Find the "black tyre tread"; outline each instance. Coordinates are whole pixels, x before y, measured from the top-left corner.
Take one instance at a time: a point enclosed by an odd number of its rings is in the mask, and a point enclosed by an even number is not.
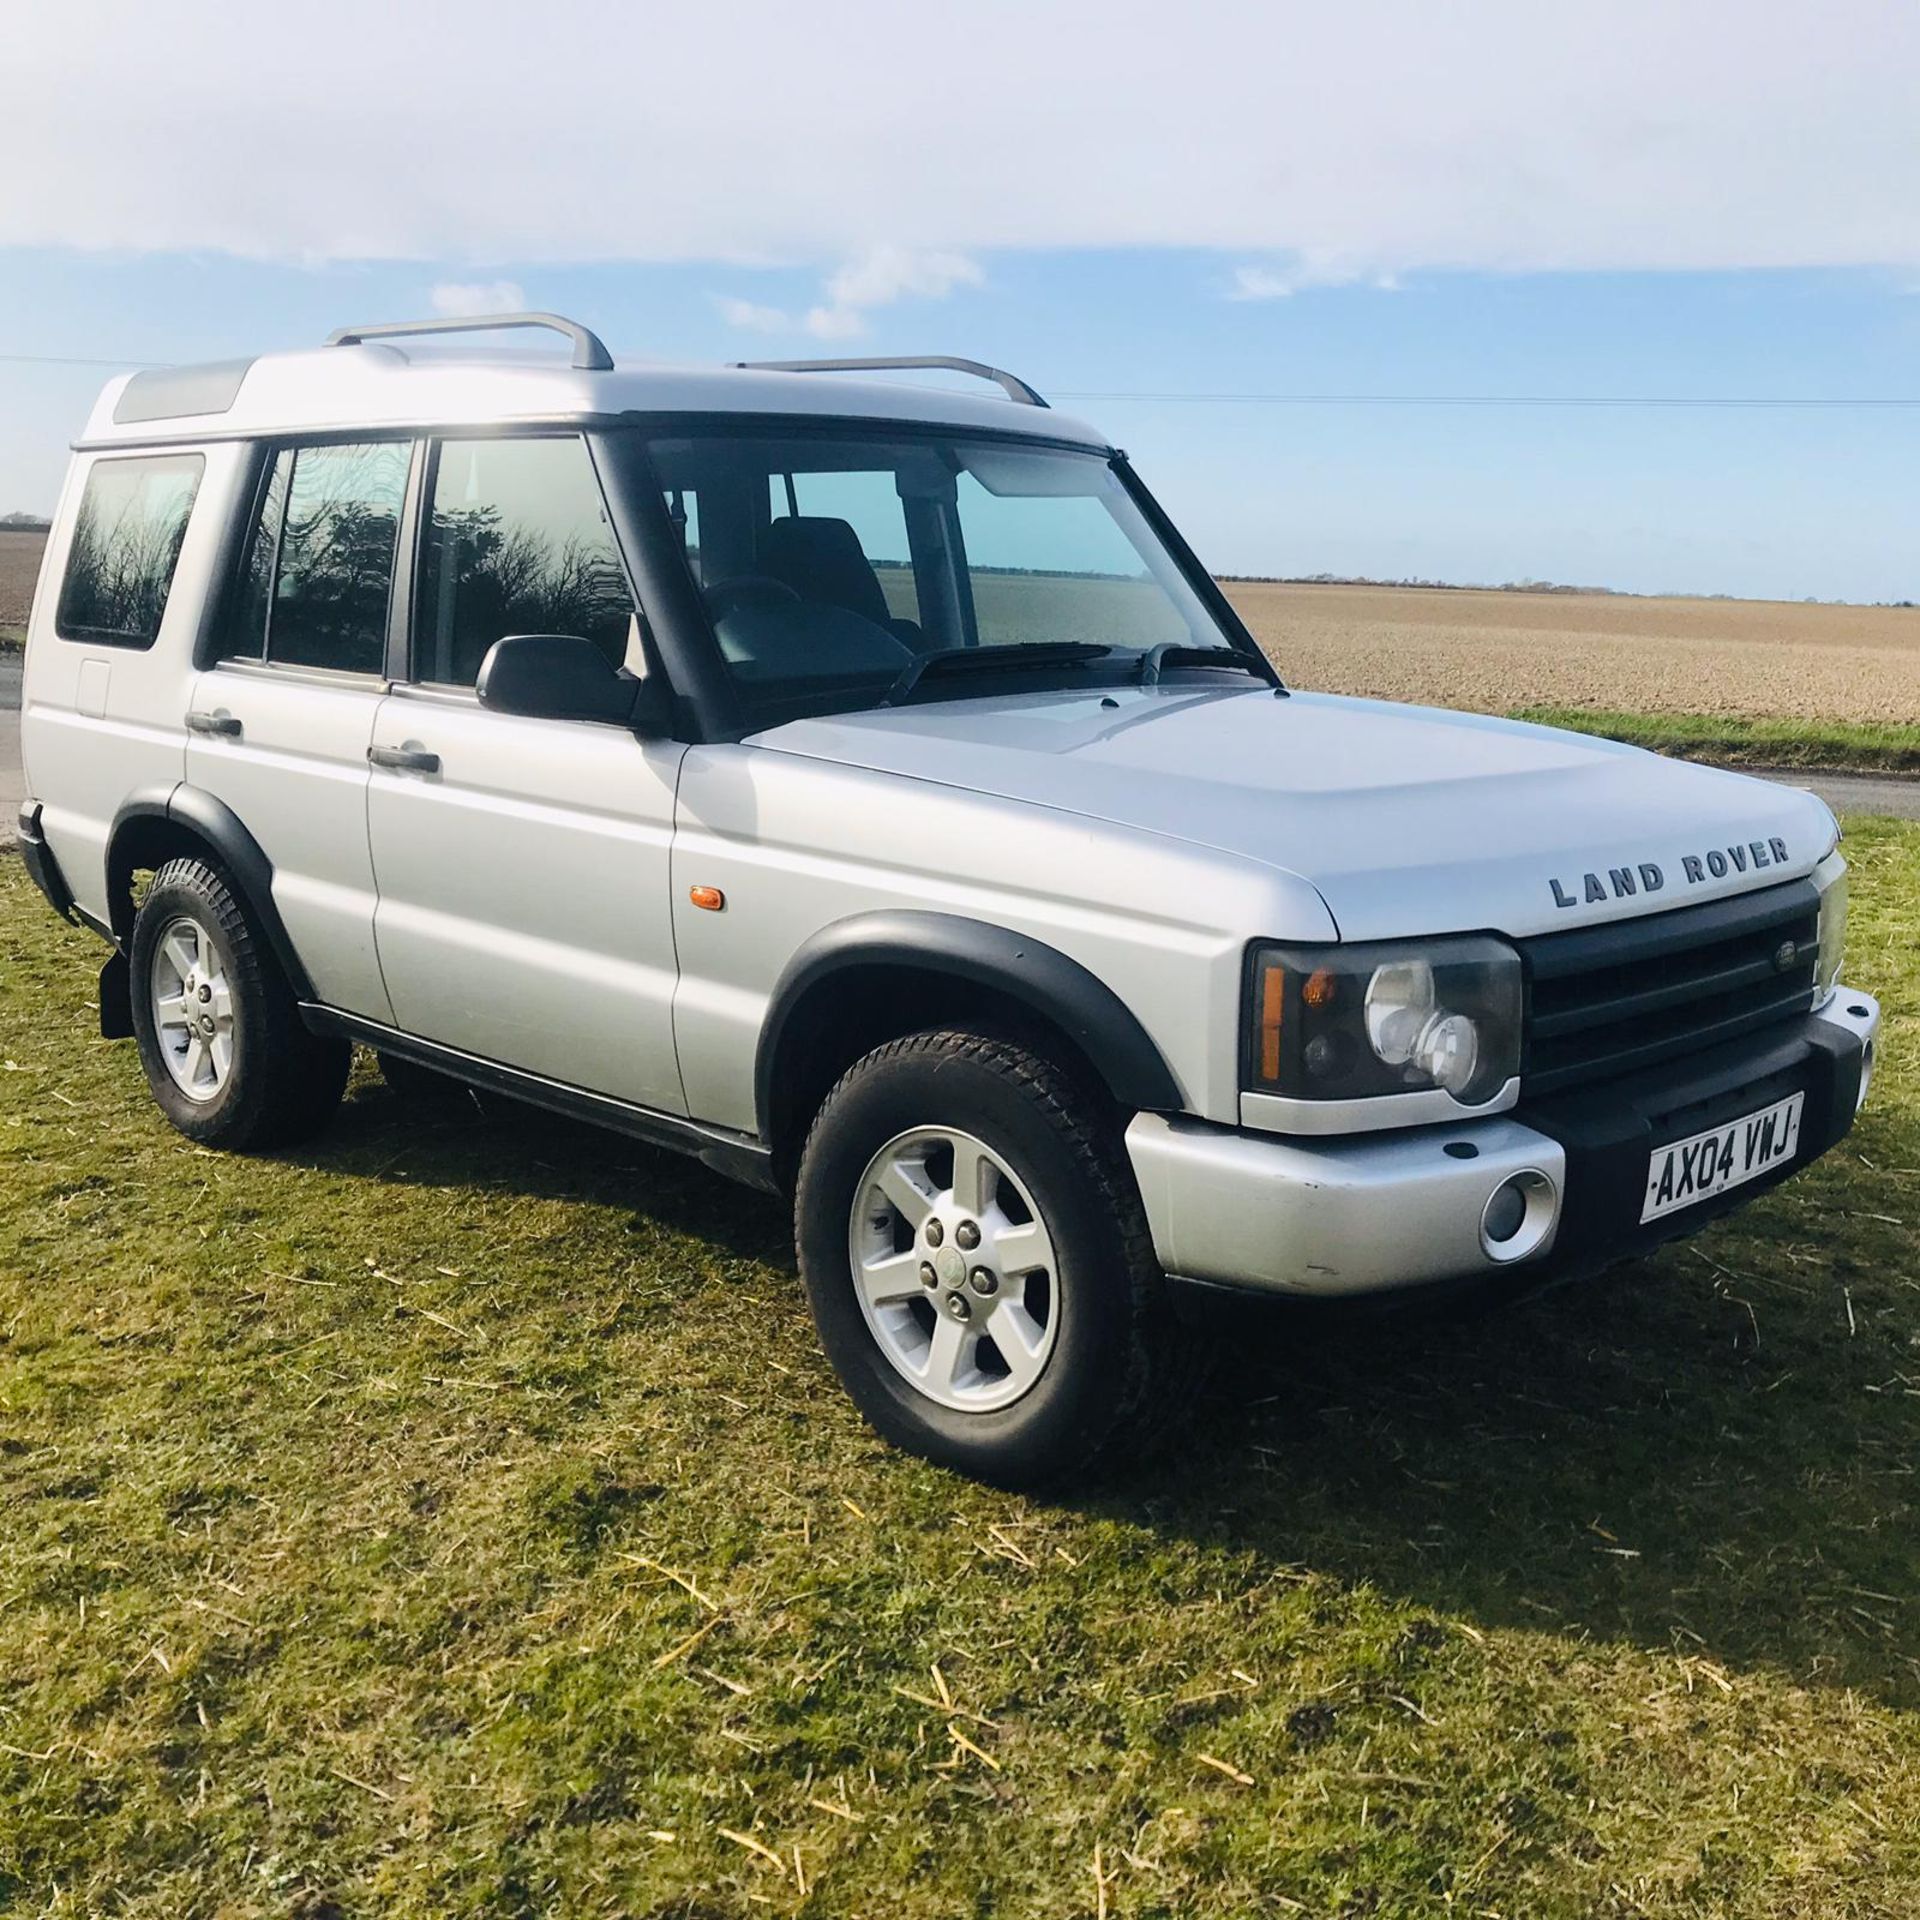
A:
[[[802,1168],[847,1086],[879,1065],[917,1055],[967,1058],[1009,1083],[1042,1113],[1094,1186],[1119,1232],[1131,1298],[1126,1374],[1105,1431],[1093,1437],[1079,1460],[1062,1462],[1050,1481],[1096,1474],[1127,1449],[1145,1455],[1164,1437],[1165,1430],[1192,1402],[1210,1369],[1214,1346],[1172,1311],[1138,1188],[1120,1140],[1116,1118],[1059,1066],[1014,1041],[970,1029],[936,1028],[908,1034],[882,1044],[849,1067],[823,1101],[808,1130],[800,1161]]]
[[[164,915],[166,893],[176,890],[191,895],[229,948],[235,992],[245,995],[257,1019],[256,1044],[242,1064],[247,1084],[230,1103],[205,1117],[183,1113],[165,1098],[165,1069],[152,1057],[138,967],[134,992],[136,1033],[149,1080],[169,1119],[192,1139],[231,1150],[263,1149],[303,1140],[325,1124],[340,1102],[352,1058],[348,1042],[314,1035],[302,1023],[294,994],[273,954],[258,941],[233,886],[218,868],[199,858],[183,857],[167,862],[155,874],[141,907],[142,917],[154,906]],[[140,923],[136,921],[133,946],[141,945]]]

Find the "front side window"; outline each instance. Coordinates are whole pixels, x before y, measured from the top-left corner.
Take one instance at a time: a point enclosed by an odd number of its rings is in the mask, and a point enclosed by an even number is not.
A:
[[[626,662],[635,611],[586,445],[578,437],[448,440],[438,448],[422,554],[421,586],[413,633],[413,675],[419,681],[470,688],[493,642],[512,634],[566,634],[590,639],[616,668]]]
[[[204,467],[204,456],[193,454],[98,460],[87,474],[56,614],[56,631],[65,638],[144,649],[157,637],[191,510]]]
[[[245,558],[224,654],[231,657],[365,674],[383,672],[395,549],[411,454],[410,443],[396,441],[282,448],[273,455]]]
[[[682,533],[721,653],[753,725],[807,712],[851,710],[901,698],[954,698],[1007,688],[1007,674],[1140,676],[1148,658],[1236,647],[1160,540],[1105,456],[1025,443],[918,434],[891,439],[812,433],[787,440],[718,429],[651,442],[654,477]],[[698,537],[693,539],[688,500],[698,500]]]

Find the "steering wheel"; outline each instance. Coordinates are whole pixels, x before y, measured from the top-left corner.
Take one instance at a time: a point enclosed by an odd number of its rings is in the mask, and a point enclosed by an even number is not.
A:
[[[726,578],[705,588],[703,594],[713,618],[719,620],[738,608],[757,604],[764,607],[799,606],[802,597],[783,581],[762,574],[744,573]]]

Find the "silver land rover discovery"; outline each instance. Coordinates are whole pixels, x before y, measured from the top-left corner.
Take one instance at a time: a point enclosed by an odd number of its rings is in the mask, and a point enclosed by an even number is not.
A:
[[[1350,1295],[1480,1277],[1533,1282],[1593,1270],[1698,1226],[1814,1158],[1845,1134],[1868,1086],[1879,1009],[1839,981],[1846,893],[1835,820],[1815,797],[1559,731],[1287,689],[1119,451],[1008,374],[962,361],[871,362],[985,375],[980,392],[852,377],[853,362],[696,370],[624,369],[577,323],[528,315],[463,324],[557,329],[571,359],[421,347],[437,322],[346,329],[320,350],[133,374],[107,386],[76,448],[32,617],[24,678],[22,852],[47,899],[111,943],[98,994],[104,1032],[134,1037],[156,1101],[185,1135],[231,1149],[289,1140],[328,1119],[360,1041],[399,1079],[425,1069],[656,1140],[793,1200],[799,1258],[825,1349],[866,1416],[903,1446],[1006,1485],[1060,1478],[1128,1445],[1177,1394],[1202,1292]]]

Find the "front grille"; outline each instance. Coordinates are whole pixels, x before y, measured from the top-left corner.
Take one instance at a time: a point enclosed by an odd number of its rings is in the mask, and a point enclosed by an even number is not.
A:
[[[1522,1068],[1523,1095],[1540,1096],[1641,1069],[1733,1038],[1811,1007],[1817,959],[1818,893],[1810,881],[1797,881],[1739,897],[1612,924],[1540,936],[1519,942],[1527,970],[1528,994]],[[1785,969],[1778,963],[1789,940],[1794,954]]]

